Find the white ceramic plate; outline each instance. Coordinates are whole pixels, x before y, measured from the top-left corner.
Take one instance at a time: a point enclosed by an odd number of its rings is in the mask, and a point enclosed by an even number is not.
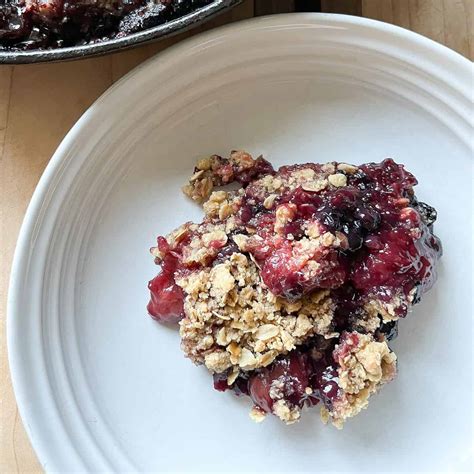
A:
[[[472,372],[471,343],[471,241],[473,164],[470,154],[470,94],[471,64],[457,54],[416,34],[388,25],[354,17],[302,14],[258,19],[219,29],[182,43],[142,65],[105,93],[75,125],[54,155],[34,195],[20,235],[13,268],[9,300],[8,343],[15,392],[25,425],[42,465],[48,471],[285,471],[446,471],[469,467],[472,446],[470,417]],[[437,285],[401,326],[400,337],[392,344],[399,356],[400,377],[372,400],[370,408],[339,431],[319,423],[317,409],[307,413],[299,424],[286,427],[272,418],[257,426],[246,416],[251,403],[213,390],[210,376],[182,356],[176,331],[152,321],[146,314],[147,282],[157,271],[148,250],[156,238],[186,220],[200,218],[201,211],[183,197],[179,190],[197,157],[215,152],[224,154],[235,147],[263,154],[275,164],[334,160],[360,163],[394,156],[419,177],[418,195],[440,211],[436,229],[445,246]]]

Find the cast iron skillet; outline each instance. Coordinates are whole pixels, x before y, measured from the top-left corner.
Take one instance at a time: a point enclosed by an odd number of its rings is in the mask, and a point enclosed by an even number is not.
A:
[[[0,50],[0,64],[19,64],[77,59],[125,49],[141,44],[153,41],[176,34],[189,29],[196,25],[204,22],[216,15],[240,3],[243,0],[215,0],[214,2],[191,13],[164,24],[122,37],[88,45],[79,46],[46,50],[14,51],[8,51]]]

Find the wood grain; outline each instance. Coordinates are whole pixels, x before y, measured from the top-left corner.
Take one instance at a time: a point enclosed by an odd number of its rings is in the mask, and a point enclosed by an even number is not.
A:
[[[354,15],[361,15],[361,0],[321,0],[321,11],[329,13],[340,13]]]
[[[474,58],[472,31],[474,0],[304,0],[254,0],[245,0],[243,4],[204,26],[162,42],[99,58],[67,63],[10,67],[0,67],[0,473],[24,473],[41,471],[21,423],[12,391],[6,352],[5,323],[7,288],[12,256],[19,228],[30,197],[45,166],[61,139],[77,119],[100,94],[132,68],[157,52],[199,31],[258,14],[292,11],[296,8],[360,15],[396,24],[416,31],[449,46],[467,57]]]
[[[361,0],[361,14],[366,17],[388,22],[417,32],[449,47],[474,61],[473,15],[474,9],[474,0]]]
[[[287,13],[295,11],[295,0],[264,0],[260,1],[255,1],[255,16],[279,13]]]

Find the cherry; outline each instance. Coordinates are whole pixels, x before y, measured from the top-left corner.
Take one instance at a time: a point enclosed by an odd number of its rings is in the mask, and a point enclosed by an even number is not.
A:
[[[338,375],[336,367],[333,365],[327,365],[323,363],[316,366],[311,376],[311,385],[314,391],[314,395],[320,399],[327,406],[331,406],[334,401],[339,397],[341,391],[338,384]]]
[[[218,391],[222,391],[222,392],[227,390],[230,388],[227,382],[227,374],[225,373],[214,373],[213,376],[213,383],[214,389]]]
[[[270,395],[270,391],[273,383],[274,390],[278,393],[278,398],[282,398],[291,404],[301,406],[304,401],[307,397],[305,390],[308,386],[309,382],[309,375],[311,368],[309,360],[307,355],[297,351],[293,351],[289,355],[275,361],[267,368],[261,369],[249,378],[248,384],[250,396],[255,403],[266,412],[271,412],[274,401]]]
[[[178,322],[184,315],[184,294],[182,290],[176,283],[173,275],[177,265],[177,258],[171,255],[167,255],[163,261],[161,272],[153,279],[149,283],[148,287],[150,291],[151,298],[148,304],[147,309],[149,313],[153,318],[163,322]]]

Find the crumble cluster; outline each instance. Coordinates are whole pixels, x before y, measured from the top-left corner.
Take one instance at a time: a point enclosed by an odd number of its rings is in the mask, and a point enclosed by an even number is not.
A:
[[[363,409],[367,408],[369,397],[378,391],[381,386],[395,378],[397,369],[396,364],[397,357],[389,348],[386,341],[379,342],[374,340],[372,336],[358,333],[345,333],[334,352],[334,359],[339,366],[337,370],[338,374],[338,384],[342,391],[341,395],[336,399],[329,411],[326,407],[321,407],[321,418],[326,422],[330,419],[336,427],[340,429],[346,419],[355,416]]]
[[[188,184],[183,187],[183,192],[194,200],[200,203],[206,201],[214,187],[228,184],[232,182],[237,181],[243,184],[247,184],[253,179],[272,170],[271,165],[265,160],[261,156],[254,160],[250,154],[244,151],[232,151],[229,158],[224,158],[218,155],[214,155],[202,159],[197,162],[194,173],[190,178]]]

